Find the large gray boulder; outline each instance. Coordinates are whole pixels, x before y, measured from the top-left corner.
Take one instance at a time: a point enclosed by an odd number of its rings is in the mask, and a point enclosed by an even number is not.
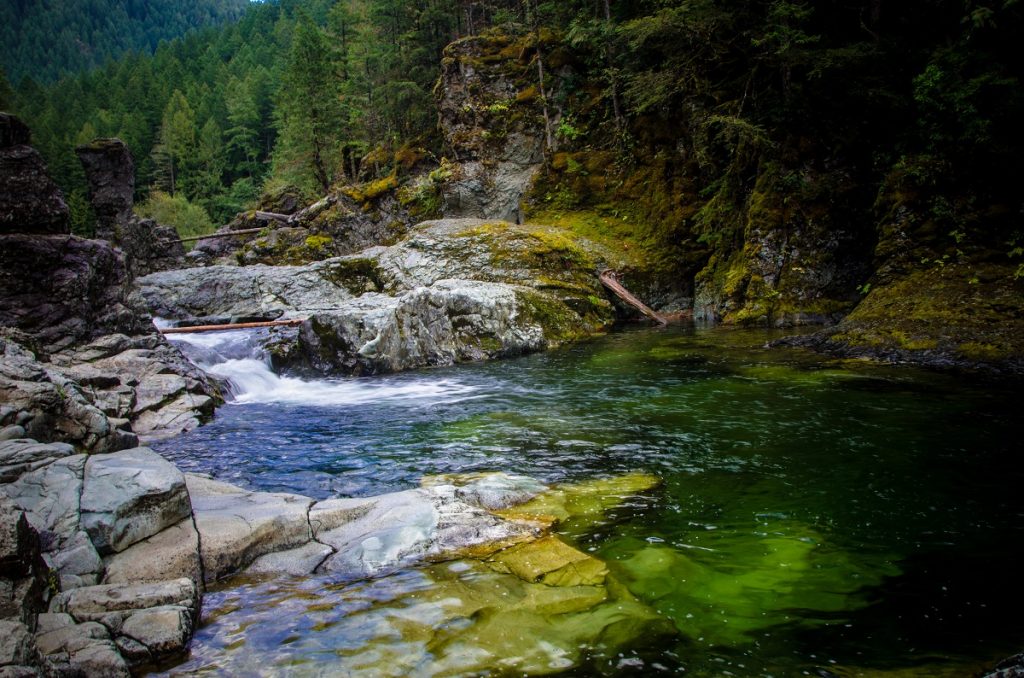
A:
[[[195,523],[200,535],[200,544],[205,580],[211,582],[240,570],[262,555],[305,545],[312,537],[307,513],[313,501],[306,497],[291,494],[249,492],[229,484],[186,473],[186,480],[191,498]]]
[[[508,356],[551,347],[601,330],[613,320],[613,311],[594,273],[605,255],[601,248],[557,229],[468,219],[454,219],[420,223],[405,239],[391,246],[370,248],[362,253],[294,267],[241,267],[217,266],[160,273],[139,279],[138,297],[154,314],[187,323],[242,318],[308,318],[295,338],[278,338],[270,352],[277,368],[319,373],[368,374]]]
[[[197,582],[203,582],[198,533],[191,516],[148,538],[134,544],[126,549],[105,558],[105,573],[102,583],[126,583],[184,578]]]
[[[191,508],[183,474],[176,467],[148,448],[137,448],[109,454],[91,456],[86,463],[80,507],[81,523],[101,555],[123,551],[130,546],[190,517]]]

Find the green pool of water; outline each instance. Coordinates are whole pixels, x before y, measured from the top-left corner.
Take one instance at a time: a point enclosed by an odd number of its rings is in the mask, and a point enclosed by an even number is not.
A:
[[[164,447],[185,450],[196,469],[218,473],[217,457],[233,458],[232,435],[253,440],[253,426],[286,432],[294,444],[286,458],[260,457],[274,483],[263,488],[258,474],[243,477],[252,487],[323,494],[323,488],[349,487],[352,495],[411,486],[426,473],[495,470],[524,473],[551,483],[579,483],[641,470],[662,479],[658,488],[616,498],[596,514],[564,521],[557,529],[561,541],[604,564],[607,574],[600,582],[566,588],[525,581],[479,560],[433,564],[369,582],[342,584],[321,578],[229,581],[208,595],[191,656],[169,672],[293,675],[655,674],[763,676],[820,675],[968,675],[1023,647],[1024,463],[1019,452],[1020,385],[855,362],[831,361],[800,350],[764,348],[772,332],[676,329],[623,332],[541,356],[406,375],[403,380],[456,380],[473,388],[474,396],[415,407],[385,403],[326,408],[227,407],[210,427]]]

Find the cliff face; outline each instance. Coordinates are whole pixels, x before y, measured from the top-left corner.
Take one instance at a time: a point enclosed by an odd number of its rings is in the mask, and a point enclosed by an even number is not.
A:
[[[546,129],[540,92],[541,86],[540,71],[536,62],[538,51],[552,46],[551,35],[515,36],[492,32],[456,41],[446,48],[442,60],[441,75],[436,91],[440,124],[448,153],[454,162],[443,186],[444,212],[447,217],[473,217],[521,222],[523,217],[520,203],[544,159]],[[549,74],[545,80],[546,94],[551,97],[559,87],[559,79]],[[548,111],[550,125],[557,125],[557,110]],[[557,59],[548,61],[548,67],[560,64]]]
[[[530,39],[493,31],[452,44],[446,51],[437,91],[442,129],[453,161],[441,186],[445,214],[502,212],[527,222],[556,225],[594,241],[612,243],[628,256],[620,263],[625,284],[659,310],[691,309],[696,319],[727,324],[786,326],[807,324],[840,325],[804,342],[832,352],[934,364],[1020,366],[1024,287],[1017,261],[1007,257],[1017,209],[956,178],[958,168],[939,164],[930,155],[898,161],[886,176],[870,163],[871,152],[831,145],[807,129],[776,138],[737,119],[698,112],[672,125],[654,116],[633,118],[618,133],[602,110],[598,83],[588,80],[588,71],[550,35],[541,44],[550,61],[546,86],[555,133],[549,146],[537,93],[536,46]],[[966,222],[974,235],[967,238],[955,224]],[[708,167],[716,167],[720,175],[712,181]]]

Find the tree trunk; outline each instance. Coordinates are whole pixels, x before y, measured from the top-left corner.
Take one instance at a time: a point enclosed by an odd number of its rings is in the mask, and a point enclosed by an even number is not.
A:
[[[604,49],[606,64],[609,70],[614,118],[617,132],[621,132],[622,128],[622,117],[621,108],[618,90],[618,82],[617,73],[614,66],[614,53],[612,48],[607,42]],[[610,6],[610,0],[604,0],[604,12],[606,24],[609,29],[612,24]]]

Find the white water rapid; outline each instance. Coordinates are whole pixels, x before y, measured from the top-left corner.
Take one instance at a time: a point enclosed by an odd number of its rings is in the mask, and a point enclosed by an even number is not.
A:
[[[265,403],[322,406],[343,406],[385,401],[408,401],[412,404],[427,405],[455,402],[476,397],[477,387],[446,379],[433,380],[423,377],[346,378],[309,380],[279,375],[273,372],[260,340],[266,336],[258,330],[233,330],[204,333],[168,335],[168,339],[180,347],[184,354],[204,371],[228,381],[231,387],[231,401],[238,404]]]

